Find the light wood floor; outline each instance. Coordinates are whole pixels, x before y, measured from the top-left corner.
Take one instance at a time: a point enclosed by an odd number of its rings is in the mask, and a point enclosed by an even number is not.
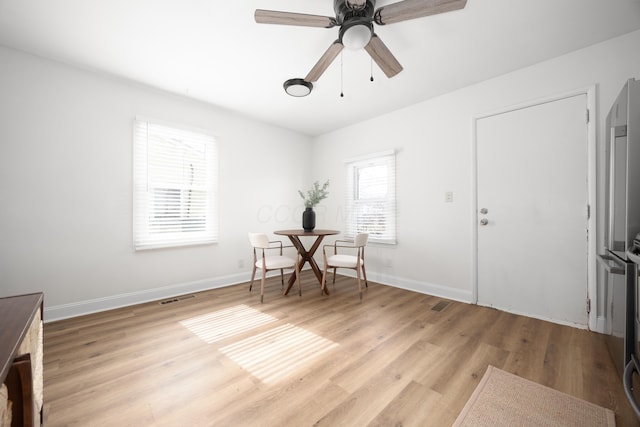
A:
[[[281,296],[279,280],[269,279],[263,305],[259,301],[259,292],[249,293],[247,284],[199,293],[193,297],[162,305],[157,302],[46,324],[44,346],[45,426],[408,426],[451,426],[489,364],[613,410],[619,426],[637,425],[605,347],[603,335],[485,308],[371,283],[360,303],[354,279],[339,276],[330,296],[321,296],[316,280],[305,272],[302,295]]]

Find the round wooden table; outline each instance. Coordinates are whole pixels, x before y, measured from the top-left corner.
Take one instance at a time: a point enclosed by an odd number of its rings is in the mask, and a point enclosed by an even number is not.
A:
[[[302,257],[299,263],[299,271],[301,271],[305,263],[309,263],[322,288],[322,273],[313,257],[325,236],[330,235],[335,235],[341,232],[337,230],[317,229],[310,231],[306,231],[303,229],[291,229],[289,230],[282,230],[274,231],[274,234],[279,235],[286,235],[291,241],[296,248],[298,252]],[[315,241],[308,251],[300,241],[300,237],[315,237]],[[295,282],[295,275],[292,275],[289,280],[288,285],[284,293],[286,296]],[[326,294],[329,294],[327,287],[325,287]]]

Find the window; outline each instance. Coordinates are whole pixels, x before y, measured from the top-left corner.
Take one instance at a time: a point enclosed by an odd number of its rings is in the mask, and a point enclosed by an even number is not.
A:
[[[347,162],[347,227],[346,235],[351,236],[363,232],[369,233],[370,242],[396,244],[395,179],[395,152],[391,152],[380,153]]]
[[[197,132],[144,121],[136,120],[134,126],[134,248],[138,250],[175,246],[213,243],[217,241],[217,149],[215,140],[212,136]]]

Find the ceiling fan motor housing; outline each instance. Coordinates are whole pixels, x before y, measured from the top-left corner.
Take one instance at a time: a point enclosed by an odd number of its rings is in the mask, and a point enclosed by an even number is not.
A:
[[[364,18],[370,22],[371,22],[374,14],[375,4],[375,0],[367,0],[364,7],[357,9],[350,7],[346,0],[334,0],[334,8],[336,15],[337,24],[342,25],[354,18]]]

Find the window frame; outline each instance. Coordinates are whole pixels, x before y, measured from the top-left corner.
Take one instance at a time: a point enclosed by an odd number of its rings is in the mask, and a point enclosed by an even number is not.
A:
[[[395,170],[395,150],[390,150],[385,152],[375,153],[353,159],[346,160],[346,199],[346,229],[345,236],[352,238],[360,232],[369,232],[369,242],[393,245],[397,244],[396,220],[397,215],[396,211]],[[359,194],[363,193],[358,180],[361,171],[367,167],[387,166],[387,174],[385,179],[386,193],[385,197],[374,197],[366,199],[359,198]],[[363,211],[362,206],[369,206],[371,210],[383,209],[384,231],[379,234],[372,230],[373,224],[366,224],[366,221],[360,221],[358,213]]]
[[[134,251],[218,243],[218,150],[215,136],[206,131],[144,118],[136,117],[133,124],[133,245]],[[181,180],[176,180],[176,171],[186,172],[186,163],[179,167],[181,162],[189,162],[189,170],[197,170],[187,178],[183,176]],[[166,155],[169,160],[154,167],[153,149],[157,150],[155,154]],[[187,194],[199,193],[204,195],[194,202],[191,198],[186,202]],[[172,204],[173,211],[166,207],[154,210],[153,206],[159,203]],[[170,144],[178,147],[175,152],[160,146]],[[176,219],[162,224],[162,215]],[[171,200],[170,194],[179,195],[180,201]],[[175,161],[176,152],[184,154],[179,161]],[[194,216],[192,210],[197,208],[201,212]],[[193,179],[197,172],[199,179]]]

